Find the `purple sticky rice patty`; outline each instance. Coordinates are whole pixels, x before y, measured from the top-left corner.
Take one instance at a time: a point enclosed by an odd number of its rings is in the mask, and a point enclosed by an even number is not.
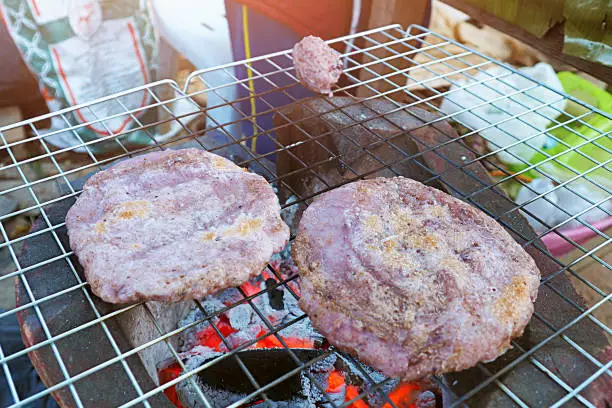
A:
[[[91,177],[84,186],[83,192],[65,217],[71,246],[84,269],[86,278],[96,296],[112,303],[125,303],[145,300],[174,301],[201,298],[222,289],[239,285],[260,272],[274,253],[283,249],[289,239],[289,229],[280,217],[280,207],[274,191],[263,177],[246,171],[225,158],[197,149],[183,149],[151,153],[124,161]]]
[[[497,222],[469,205],[442,192],[410,179],[399,177],[354,182],[322,194],[304,212],[291,251],[301,275],[301,307],[309,316],[314,327],[339,349],[349,352],[389,376],[411,380],[434,374],[466,369],[480,362],[495,359],[509,348],[512,339],[521,335],[532,314],[539,284],[539,272],[533,260]]]

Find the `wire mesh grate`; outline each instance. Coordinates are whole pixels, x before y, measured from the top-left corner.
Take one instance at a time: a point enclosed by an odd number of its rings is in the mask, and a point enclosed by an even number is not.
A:
[[[286,276],[270,265],[265,270],[275,283],[251,294],[240,288],[241,300],[211,312],[199,300],[171,307],[154,303],[111,307],[90,294],[66,238],[63,212],[74,202],[87,176],[121,159],[156,149],[195,146],[223,155],[265,177],[284,197],[280,204],[285,212],[306,205],[318,194],[365,177],[405,175],[407,169],[420,175],[420,181],[446,190],[498,220],[534,257],[543,273],[538,306],[525,335],[513,342],[513,348],[499,359],[456,374],[438,376],[432,379],[444,397],[444,406],[597,406],[597,383],[604,395],[612,375],[612,362],[604,350],[612,335],[605,312],[611,308],[611,288],[602,286],[612,275],[609,259],[609,224],[592,221],[593,211],[608,221],[611,214],[610,133],[592,125],[595,116],[612,121],[611,116],[451,40],[419,26],[389,26],[330,41],[344,50],[345,78],[321,111],[312,108],[296,78],[290,50],[192,73],[183,90],[172,80],[163,80],[71,108],[0,128],[1,196],[20,195],[23,205],[0,216],[1,250],[8,264],[0,276],[1,285],[16,285],[16,305],[0,311],[0,325],[18,317],[27,347],[9,351],[0,341],[0,364],[13,407],[27,406],[53,395],[64,406],[99,406],[101,398],[113,406],[169,406],[168,393],[178,384],[189,382],[197,393],[197,406],[223,407],[196,384],[196,376],[232,358],[252,388],[228,406],[237,407],[257,403],[275,405],[268,392],[296,376],[306,376],[322,396],[321,404],[334,407],[357,406],[359,401],[396,407],[405,406],[390,398],[385,388],[394,380],[380,377],[358,361],[330,347],[315,358],[303,359],[279,332],[308,318],[304,313],[281,325],[273,323],[257,305],[259,299],[280,288],[298,300],[294,276]],[[362,389],[339,400],[308,370],[330,356],[348,360],[364,381]],[[249,369],[241,352],[267,338],[274,338],[294,367],[264,384]],[[209,324],[228,351],[195,368],[185,363],[177,341],[184,333],[203,323]],[[241,306],[249,307],[266,329],[256,337],[235,347],[219,325],[219,317]],[[29,355],[48,388],[27,396],[16,385],[17,363]],[[148,359],[153,355],[173,360],[181,368],[175,377],[160,384]],[[575,249],[570,259],[553,257],[540,239],[553,234]],[[315,132],[306,122],[338,114],[350,120],[340,127]],[[581,245],[568,231],[578,225],[597,238],[595,246]],[[182,325],[167,316],[192,309],[199,309],[204,317]],[[510,183],[531,194],[520,205],[513,202],[503,191]],[[14,234],[10,228],[17,218],[35,219],[35,227],[25,234]],[[584,204],[577,210],[568,210],[553,197],[561,192]],[[562,221],[545,219],[533,209],[536,202],[563,217]],[[151,329],[146,335],[124,332],[133,320]],[[28,138],[9,142],[6,132],[18,128],[26,129]],[[397,124],[395,117],[405,111],[415,118],[409,129]],[[345,152],[329,145],[329,139],[334,133],[344,136]],[[543,191],[530,184],[535,175],[549,180],[551,186]],[[99,138],[84,140],[78,130],[86,127],[98,130]],[[581,266],[587,262],[606,277],[597,280]],[[141,95],[146,104],[130,108],[127,96]],[[569,102],[583,107],[577,115],[568,114],[562,107]],[[285,106],[298,106],[304,113],[298,121]],[[280,135],[290,128],[299,139],[289,141]],[[588,164],[584,168],[567,159],[570,153]],[[542,147],[542,138],[559,147],[555,152]],[[330,162],[341,171],[341,177],[329,176]],[[234,88],[237,98],[227,100],[225,88]],[[204,109],[194,100],[203,94],[208,102]],[[465,126],[471,115],[478,118],[478,126]],[[526,227],[525,215],[537,227],[537,233]],[[593,148],[603,153],[604,161],[591,156]],[[562,131],[576,139],[571,143],[559,136]],[[500,155],[513,164],[512,171],[499,160]],[[58,140],[71,140],[69,147],[58,147]],[[409,150],[404,143],[408,133],[414,146]],[[482,135],[495,135],[497,141],[485,142]],[[442,107],[445,100],[454,103],[452,111]],[[444,139],[429,138],[431,128]],[[498,120],[491,120],[486,111],[497,113]],[[355,106],[368,115],[355,115]],[[536,163],[524,157],[540,157]]]

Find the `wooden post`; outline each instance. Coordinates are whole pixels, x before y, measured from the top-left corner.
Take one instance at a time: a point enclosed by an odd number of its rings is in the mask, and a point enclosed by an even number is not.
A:
[[[391,24],[400,24],[404,30],[411,24],[428,25],[431,12],[431,0],[371,0],[367,29],[379,27]],[[380,63],[370,66],[370,69],[380,75],[390,74],[396,69],[405,69],[411,65],[407,59],[399,57],[387,61],[393,68]],[[369,84],[378,91],[383,92],[390,89],[394,86],[382,80],[378,80]],[[406,78],[401,74],[389,76],[388,80],[400,86],[405,86]],[[375,58],[383,58],[391,56],[393,52],[383,49],[370,52]],[[371,40],[382,42],[387,42],[391,39],[381,34],[370,35]],[[404,53],[411,49],[405,43],[391,47],[397,52]],[[359,87],[356,94],[361,97],[372,95],[372,91],[364,87]],[[363,81],[373,78],[373,74],[363,69],[359,77]],[[376,44],[366,40],[360,47],[370,47]],[[363,55],[362,63],[371,62],[373,58]],[[418,44],[411,44],[417,47]]]
[[[430,1],[416,0],[372,0],[370,16],[368,23],[369,28],[392,24],[400,24],[405,28],[411,24],[416,24],[425,25],[428,23],[430,11]]]

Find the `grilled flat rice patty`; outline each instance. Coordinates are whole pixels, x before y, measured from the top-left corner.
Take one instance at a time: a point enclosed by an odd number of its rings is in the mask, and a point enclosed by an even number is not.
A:
[[[320,195],[304,212],[291,252],[301,274],[301,306],[317,329],[339,348],[355,355],[387,375],[410,380],[433,374],[465,369],[479,362],[495,359],[510,347],[511,339],[520,335],[530,319],[539,284],[539,272],[533,260],[496,221],[465,203],[437,190],[410,179],[399,177],[354,182]]]
[[[84,186],[83,192],[65,217],[71,246],[80,262],[93,292],[103,300],[114,303],[124,303],[145,300],[174,301],[201,298],[216,291],[241,284],[262,270],[272,255],[283,249],[289,239],[289,229],[280,217],[280,207],[274,191],[263,177],[246,171],[225,158],[197,149],[155,152],[124,161],[91,177]]]

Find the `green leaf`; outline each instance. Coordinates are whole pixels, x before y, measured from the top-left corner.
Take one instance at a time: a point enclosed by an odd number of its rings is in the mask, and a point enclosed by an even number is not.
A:
[[[518,26],[540,38],[544,36],[548,30],[563,20],[563,12],[564,0],[465,0],[465,1],[502,19]]]
[[[608,66],[612,66],[612,31],[610,28],[611,21],[608,21],[608,16],[612,11],[612,3],[608,0],[565,0],[564,11],[566,19],[564,45],[563,51],[565,54],[577,56],[581,58]]]

